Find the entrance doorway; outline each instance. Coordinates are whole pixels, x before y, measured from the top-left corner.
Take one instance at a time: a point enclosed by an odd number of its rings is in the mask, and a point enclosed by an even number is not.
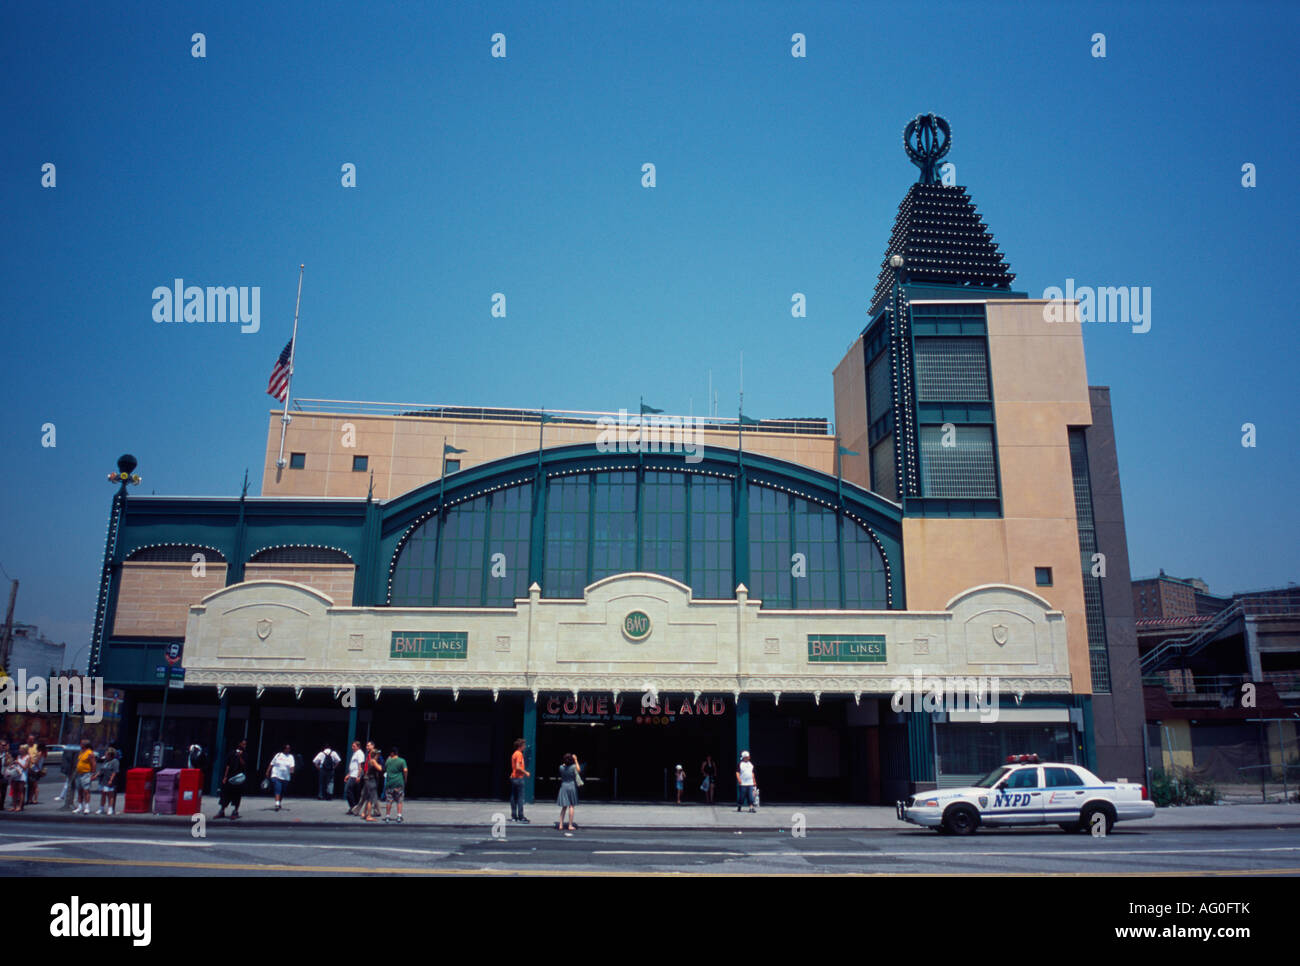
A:
[[[700,765],[710,753],[717,764],[720,783],[714,800],[724,803],[734,797],[735,718],[733,698],[724,696],[666,694],[643,708],[641,695],[584,695],[577,699],[570,694],[539,695],[536,768],[536,799],[543,803],[558,794],[558,772],[564,753],[574,753],[582,764],[584,781],[581,796],[589,800],[620,801],[675,801],[674,767],[681,763],[687,775],[682,802],[704,802]]]

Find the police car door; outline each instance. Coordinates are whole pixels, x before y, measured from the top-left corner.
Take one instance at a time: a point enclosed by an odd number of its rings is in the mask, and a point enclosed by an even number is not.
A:
[[[984,821],[988,824],[1035,824],[1044,822],[1043,791],[1040,766],[1018,768],[996,789]]]

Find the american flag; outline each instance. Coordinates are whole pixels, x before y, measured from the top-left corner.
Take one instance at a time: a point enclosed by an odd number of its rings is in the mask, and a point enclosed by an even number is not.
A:
[[[281,402],[285,402],[287,398],[293,340],[291,339],[280,353],[269,379],[267,393]]]

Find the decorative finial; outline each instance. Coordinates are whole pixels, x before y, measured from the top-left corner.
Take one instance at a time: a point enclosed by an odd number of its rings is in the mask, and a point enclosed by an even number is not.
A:
[[[938,161],[947,154],[951,145],[950,127],[944,118],[931,113],[919,115],[909,122],[904,132],[904,145],[909,158],[920,170],[919,184],[937,184],[940,180],[937,173]]]

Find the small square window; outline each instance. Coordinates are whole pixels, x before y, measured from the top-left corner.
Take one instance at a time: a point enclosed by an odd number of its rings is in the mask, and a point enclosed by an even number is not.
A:
[[[368,468],[368,456],[361,455],[363,456],[354,456],[352,468],[354,472],[365,472]]]
[[[305,453],[299,452],[292,452],[289,465],[290,469],[303,469],[305,466]]]
[[[456,472],[460,469],[460,460],[456,459],[446,459],[446,473],[448,474]]]
[[[1048,567],[1035,567],[1035,576],[1037,586],[1053,586],[1053,581],[1052,568]]]

